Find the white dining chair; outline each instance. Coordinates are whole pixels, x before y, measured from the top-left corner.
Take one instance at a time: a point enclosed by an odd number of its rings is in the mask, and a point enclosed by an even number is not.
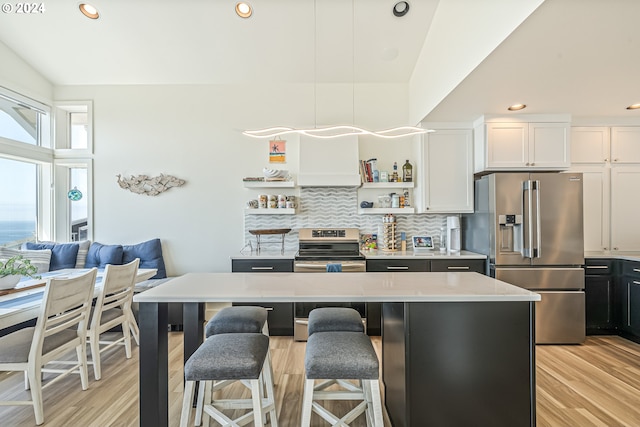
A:
[[[72,278],[60,279],[52,278],[45,285],[41,312],[34,327],[24,328],[0,338],[0,371],[26,371],[32,400],[28,401],[0,401],[1,406],[33,405],[37,425],[43,424],[44,416],[42,390],[71,373],[80,373],[82,389],[86,390],[88,386],[88,374],[86,348],[87,327],[96,279],[97,270],[93,268],[89,272]],[[77,363],[65,370],[43,368],[45,365],[56,360],[73,349],[77,350]],[[52,372],[60,374],[42,386],[42,372]]]
[[[91,362],[93,366],[95,380],[101,379],[101,353],[117,345],[124,345],[126,358],[131,358],[131,338],[132,322],[135,323],[131,309],[135,281],[139,264],[139,258],[125,265],[114,265],[108,264],[105,269],[101,291],[92,310],[90,326],[87,335],[91,349]],[[114,341],[100,341],[100,335],[117,326],[122,326],[122,336]]]

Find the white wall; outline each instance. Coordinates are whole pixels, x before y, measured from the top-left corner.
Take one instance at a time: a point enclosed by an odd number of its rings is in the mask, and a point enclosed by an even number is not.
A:
[[[50,104],[52,98],[53,88],[52,84],[11,50],[4,43],[0,42],[0,56],[1,60],[0,73],[0,85],[13,91],[32,98],[46,104]]]
[[[268,165],[268,142],[241,136],[241,130],[277,125],[307,126],[315,123],[314,113],[320,115],[331,107],[325,98],[314,107],[314,85],[252,86],[183,85],[179,86],[125,86],[57,87],[54,93],[55,101],[89,99],[94,102],[94,240],[107,244],[119,243],[130,244],[156,237],[161,238],[169,275],[203,271],[230,271],[229,256],[237,253],[243,245],[243,211],[249,192],[243,188],[242,177],[259,176],[265,166],[297,172],[297,139],[293,137],[287,149],[289,158],[286,165]],[[357,85],[355,101],[355,117],[360,125],[379,129],[406,123],[408,107],[407,84],[392,85]],[[137,195],[118,187],[115,175],[147,174],[153,176],[161,173],[169,174],[187,180],[186,184],[155,197]],[[350,105],[354,98],[352,90],[335,102],[345,117],[333,117],[338,121],[352,124],[354,108]]]

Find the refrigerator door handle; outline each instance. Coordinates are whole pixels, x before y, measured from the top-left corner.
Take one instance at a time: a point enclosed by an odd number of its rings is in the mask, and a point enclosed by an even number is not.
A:
[[[525,218],[524,220],[525,222],[524,226],[527,236],[524,240],[523,249],[523,257],[528,258],[532,257],[533,238],[532,219],[532,196],[531,192],[532,188],[532,180],[528,180],[523,182],[523,195],[524,199],[523,201],[525,205],[523,210]]]
[[[541,224],[540,193],[540,180],[533,181],[533,187],[535,192],[536,198],[536,241],[535,246],[532,251],[533,252],[532,257],[541,258],[541,249],[542,245],[541,238],[542,234],[541,229]]]

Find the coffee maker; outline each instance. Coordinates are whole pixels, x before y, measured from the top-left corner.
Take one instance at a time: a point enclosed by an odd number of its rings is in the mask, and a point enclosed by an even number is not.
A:
[[[449,252],[456,253],[460,251],[461,245],[461,235],[460,220],[459,216],[447,216],[447,251]]]

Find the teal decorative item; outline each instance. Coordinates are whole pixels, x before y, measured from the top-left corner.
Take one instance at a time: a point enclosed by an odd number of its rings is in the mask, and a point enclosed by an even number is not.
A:
[[[82,199],[83,195],[81,191],[76,188],[78,187],[74,187],[73,189],[68,192],[68,199],[72,201],[78,201]]]

